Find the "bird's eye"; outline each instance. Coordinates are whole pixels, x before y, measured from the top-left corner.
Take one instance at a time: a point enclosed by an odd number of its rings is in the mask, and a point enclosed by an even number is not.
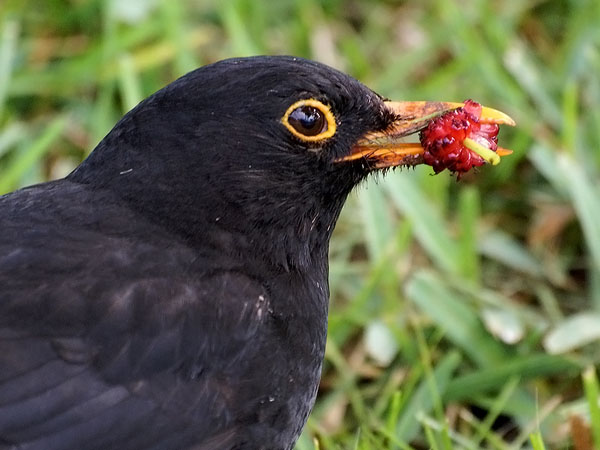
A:
[[[297,131],[305,136],[315,136],[327,130],[327,123],[322,113],[317,109],[311,106],[304,105],[304,106],[299,107],[292,111],[288,118],[288,123]]]
[[[283,124],[297,137],[304,141],[315,142],[323,140],[333,136],[336,130],[336,125],[334,116],[329,107],[317,100],[311,99],[305,99],[297,102],[290,106],[282,119]]]

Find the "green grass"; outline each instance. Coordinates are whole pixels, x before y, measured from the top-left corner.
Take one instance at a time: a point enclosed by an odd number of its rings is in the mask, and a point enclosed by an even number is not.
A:
[[[124,112],[163,85],[196,66],[230,56],[285,53],[317,59],[347,71],[387,97],[395,99],[458,100],[471,98],[509,113],[518,123],[517,129],[501,129],[501,144],[516,151],[498,166],[483,168],[457,182],[447,174],[432,176],[429,167],[394,172],[360,187],[349,199],[331,245],[331,318],[323,382],[317,404],[297,450],[369,449],[567,449],[576,444],[570,425],[575,417],[583,425],[578,432],[600,449],[597,367],[600,361],[600,24],[600,1],[568,0],[491,2],[482,0],[380,1],[307,0],[268,2],[250,0],[214,1],[49,1],[3,0],[0,6],[0,193],[36,182],[63,176],[79,163]]]

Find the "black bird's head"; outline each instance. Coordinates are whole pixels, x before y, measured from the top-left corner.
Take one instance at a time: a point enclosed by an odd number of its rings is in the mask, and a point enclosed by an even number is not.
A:
[[[227,60],[197,69],[172,83],[145,100],[121,119],[83,164],[68,177],[73,181],[89,184],[94,188],[111,190],[143,214],[192,243],[223,239],[222,235],[243,236],[235,245],[246,245],[281,267],[307,266],[315,256],[326,257],[328,240],[347,195],[369,172],[378,169],[421,162],[418,145],[401,144],[398,139],[422,129],[433,114],[461,105],[429,102],[389,102],[349,76],[322,64],[294,57],[253,57]]]

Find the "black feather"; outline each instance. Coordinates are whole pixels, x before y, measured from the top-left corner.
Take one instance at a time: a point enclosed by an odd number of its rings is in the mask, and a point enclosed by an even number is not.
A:
[[[27,188],[0,197],[0,448],[25,450],[112,449],[290,449],[299,435],[315,399],[325,345],[328,301],[327,260],[329,238],[348,192],[368,173],[358,165],[339,166],[333,163],[366,131],[386,128],[380,97],[349,77],[323,65],[291,57],[258,57],[225,61],[196,70],[157,92],[128,113],[74,172],[65,179]],[[320,146],[303,144],[279,122],[289,105],[301,98],[315,98],[332,107],[339,128],[335,136]]]

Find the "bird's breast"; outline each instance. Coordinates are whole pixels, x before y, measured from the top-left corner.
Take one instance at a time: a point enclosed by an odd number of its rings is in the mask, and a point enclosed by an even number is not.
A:
[[[294,442],[299,435],[314,404],[319,383],[326,342],[328,293],[327,282],[325,276],[316,281],[314,276],[309,278],[292,274],[274,280],[268,286],[269,295],[265,305],[268,316],[265,321],[250,364],[249,372],[259,377],[252,376],[254,387],[247,404],[251,405],[260,428],[266,427],[275,433],[281,433],[276,440],[282,443]]]

